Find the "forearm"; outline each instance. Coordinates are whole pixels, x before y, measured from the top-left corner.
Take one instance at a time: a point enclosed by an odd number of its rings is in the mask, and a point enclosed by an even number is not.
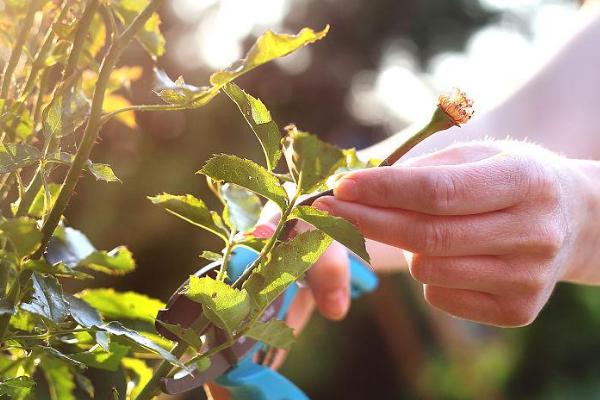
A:
[[[600,139],[597,121],[598,104],[597,95],[600,90],[600,48],[598,41],[600,37],[600,14],[578,33],[538,72],[510,96],[488,112],[476,114],[472,121],[461,128],[454,128],[434,136],[418,146],[409,155],[419,155],[443,148],[452,143],[473,140],[478,140],[488,137],[503,139],[508,136],[522,140],[526,139],[543,145],[550,150],[572,157],[583,158],[600,158]],[[410,127],[405,130],[382,142],[362,151],[363,157],[378,158],[385,157],[390,148],[394,148],[417,127]],[[493,75],[486,79],[494,79]]]

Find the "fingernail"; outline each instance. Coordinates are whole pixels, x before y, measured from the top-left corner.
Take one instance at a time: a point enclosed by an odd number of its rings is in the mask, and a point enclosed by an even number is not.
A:
[[[326,197],[320,198],[316,200],[313,204],[313,208],[314,207],[320,210],[328,213],[331,214],[332,208],[330,204],[328,202],[327,197],[331,197],[332,196],[328,196]]]
[[[346,289],[339,289],[325,295],[324,307],[327,314],[330,318],[335,319],[339,319],[343,318],[346,314],[348,310],[350,303],[349,295]]]
[[[345,177],[339,180],[334,188],[334,195],[339,198],[343,200],[353,201],[358,198],[358,190],[356,181],[351,177]]]

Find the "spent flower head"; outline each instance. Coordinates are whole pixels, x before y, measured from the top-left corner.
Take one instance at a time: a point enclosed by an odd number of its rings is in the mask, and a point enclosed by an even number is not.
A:
[[[463,125],[469,121],[473,114],[473,101],[466,94],[466,93],[455,88],[448,94],[440,95],[438,99],[438,106],[451,120],[457,126]]]

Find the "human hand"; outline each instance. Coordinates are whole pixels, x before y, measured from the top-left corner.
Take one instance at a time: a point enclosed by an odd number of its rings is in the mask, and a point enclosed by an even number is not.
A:
[[[586,229],[588,185],[573,162],[530,143],[511,141],[485,141],[458,145],[396,166],[363,170],[348,174],[337,185],[334,196],[317,199],[316,207],[352,221],[367,238],[410,251],[409,266],[412,277],[424,284],[424,296],[430,304],[458,317],[499,326],[520,326],[530,324],[537,316],[559,280],[581,280],[580,268],[590,256],[590,231]]]

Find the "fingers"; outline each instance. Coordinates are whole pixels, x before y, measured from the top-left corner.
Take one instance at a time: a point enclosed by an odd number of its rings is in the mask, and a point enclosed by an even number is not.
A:
[[[313,294],[319,312],[324,316],[332,320],[340,320],[344,318],[347,313],[350,306],[350,288],[349,263],[346,249],[335,241],[321,257],[317,263],[307,272],[307,279]]]
[[[525,297],[521,298],[508,298],[496,296],[492,294],[469,290],[448,288],[430,285],[424,285],[424,296],[428,303],[437,308],[458,317],[481,323],[503,327],[517,327],[530,324],[539,313],[543,303],[532,301]]]
[[[448,288],[471,290],[501,295],[538,295],[545,290],[546,282],[551,282],[550,276],[551,270],[550,266],[540,262],[527,262],[520,260],[515,266],[507,258],[492,256],[448,257],[432,257],[413,254],[409,266],[410,272],[414,279],[424,284]]]
[[[508,157],[499,155],[474,162],[456,165],[396,166],[367,169],[350,173],[338,182],[334,192],[337,199],[386,208],[396,208],[436,215],[461,215],[483,213],[508,208],[527,197],[527,188],[533,175],[541,173],[517,157]],[[413,164],[423,164],[424,160],[420,159]]]
[[[536,221],[533,217],[524,225],[522,217],[506,212],[498,212],[476,215],[454,216],[433,216],[399,209],[377,208],[355,203],[341,201],[331,196],[321,198],[314,203],[315,207],[350,221],[368,238],[420,254],[435,256],[501,255],[522,252],[552,256],[561,249],[563,239],[559,226],[555,226],[545,221]]]

